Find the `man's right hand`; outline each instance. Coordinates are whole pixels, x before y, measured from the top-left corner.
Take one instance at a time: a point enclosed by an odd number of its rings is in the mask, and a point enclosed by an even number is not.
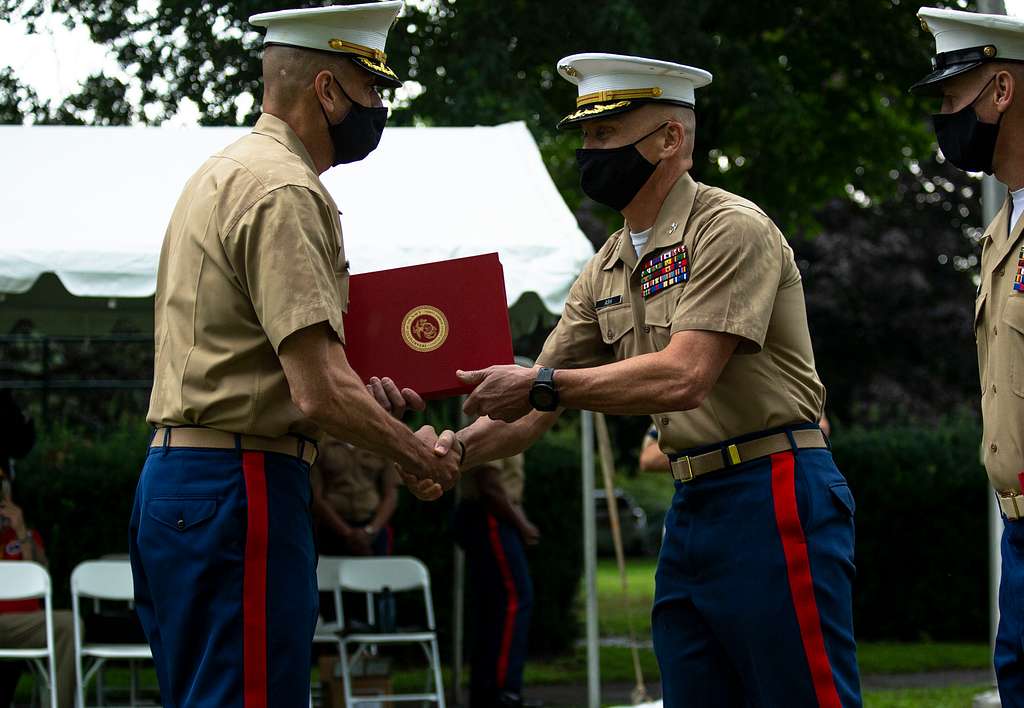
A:
[[[445,430],[440,437],[431,426],[425,425],[415,435],[425,446],[429,446],[431,454],[423,456],[420,468],[410,471],[400,466],[396,466],[402,480],[413,494],[421,500],[432,501],[442,496],[444,491],[453,487],[459,477],[459,454],[456,450],[449,454],[454,442],[454,432]]]
[[[541,534],[538,528],[528,520],[523,517],[519,530],[521,536],[525,544],[529,546],[537,545],[540,542]]]

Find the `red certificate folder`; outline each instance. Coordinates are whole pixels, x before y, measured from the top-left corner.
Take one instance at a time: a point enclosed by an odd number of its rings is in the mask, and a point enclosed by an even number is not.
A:
[[[461,383],[455,375],[456,369],[475,370],[498,364],[514,363],[503,270],[496,253],[481,255],[351,276],[349,311],[345,317],[346,353],[352,367],[365,382],[372,376],[392,378],[398,386],[411,388],[425,398],[436,399],[467,393],[473,389]]]

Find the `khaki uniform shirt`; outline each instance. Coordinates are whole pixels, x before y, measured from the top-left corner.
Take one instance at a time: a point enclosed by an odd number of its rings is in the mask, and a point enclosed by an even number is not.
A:
[[[801,277],[788,242],[758,206],[726,191],[700,184],[685,174],[673,187],[658,216],[639,262],[626,227],[614,234],[587,265],[571,289],[560,322],[549,337],[538,360],[542,366],[560,368],[591,367],[665,349],[674,334],[691,329],[735,334],[743,339],[705,401],[695,410],[654,415],[662,450],[669,454],[788,424],[819,421],[826,393],[816,373],[808,328]],[[654,259],[681,251],[687,256],[687,279],[643,297],[642,278]]]
[[[1019,221],[1012,234],[1008,232],[1011,203],[1009,199],[985,232],[981,261],[981,281],[976,303],[975,330],[977,340],[982,396],[984,462],[992,485],[999,491],[1021,490],[1018,476],[1024,469],[1024,293],[1014,287],[1020,265],[1019,261],[1024,260],[1022,232],[1024,220]]]
[[[521,453],[512,457],[488,463],[485,467],[497,469],[497,480],[511,503],[521,505],[524,497],[525,477],[525,456]],[[462,496],[468,500],[477,500],[480,496],[474,473],[462,475],[460,483]]]
[[[382,493],[387,485],[397,486],[400,480],[394,465],[384,458],[365,450],[332,440],[321,444],[321,453],[311,470],[311,484],[332,508],[348,522],[364,523],[373,517],[381,503]]]
[[[277,353],[283,339],[300,329],[326,321],[344,343],[343,314],[347,307],[348,275],[337,206],[320,180],[313,162],[301,141],[282,120],[264,113],[251,133],[210,158],[187,183],[172,215],[161,250],[155,304],[155,369],[148,421],[162,426],[197,425],[233,432],[275,437],[291,432],[315,437],[319,430],[294,406]]]

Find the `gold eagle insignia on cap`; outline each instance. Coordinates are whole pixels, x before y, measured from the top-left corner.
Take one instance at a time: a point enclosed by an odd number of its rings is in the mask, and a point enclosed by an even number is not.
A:
[[[362,56],[353,57],[353,61],[354,61],[373,71],[381,73],[396,81],[399,80],[397,75],[392,69],[382,62],[378,62]]]
[[[627,107],[631,105],[631,101],[623,100],[614,103],[595,105],[580,109],[564,118],[562,122],[577,120],[586,116],[596,115],[602,113]]]

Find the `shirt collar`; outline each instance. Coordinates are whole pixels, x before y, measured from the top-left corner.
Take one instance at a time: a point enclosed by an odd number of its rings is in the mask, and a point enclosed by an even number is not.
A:
[[[641,255],[643,256],[652,251],[678,243],[682,239],[696,196],[698,185],[688,173],[684,173],[673,186],[662,205],[653,227],[653,231]],[[611,249],[602,266],[602,270],[610,270],[619,259],[630,268],[635,268],[639,260],[629,236],[629,228],[625,225],[621,232],[622,236],[619,249]]]
[[[251,132],[272,138],[302,159],[313,172],[317,173],[316,166],[304,145],[297,135],[285,121],[271,114],[262,113]]]

